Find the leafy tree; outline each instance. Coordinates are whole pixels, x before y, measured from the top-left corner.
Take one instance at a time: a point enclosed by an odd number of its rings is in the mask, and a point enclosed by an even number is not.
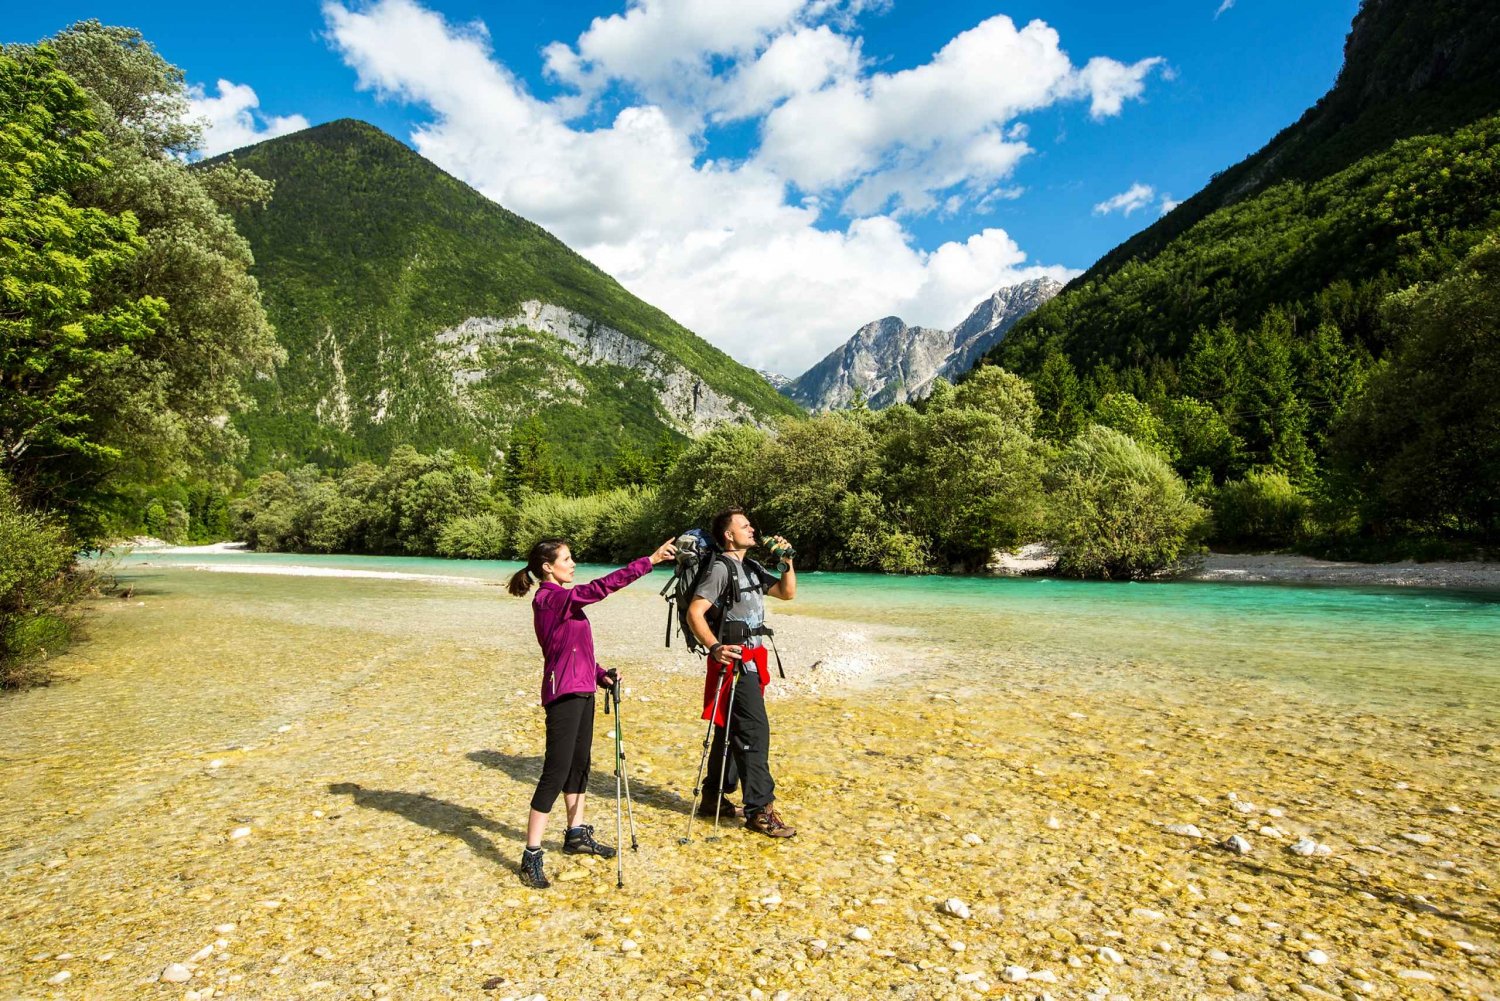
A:
[[[1087,423],[1081,385],[1075,370],[1065,354],[1054,348],[1046,354],[1031,383],[1039,412],[1037,431],[1041,436],[1051,441],[1061,443],[1071,440]]]
[[[1390,298],[1385,318],[1398,337],[1392,356],[1374,368],[1363,390],[1334,428],[1335,462],[1357,487],[1360,503],[1377,531],[1388,533],[1409,526],[1419,530],[1466,534],[1493,541],[1500,536],[1500,400],[1494,388],[1500,384],[1500,234],[1491,234],[1447,277],[1430,285],[1414,287]]]
[[[846,528],[839,514],[845,496],[862,487],[876,450],[867,415],[837,412],[817,415],[809,419],[783,422],[776,437],[765,442],[756,474],[764,480],[764,494],[753,513],[758,531],[785,535],[796,542],[800,564],[816,568],[843,547]]]
[[[186,119],[187,98],[182,71],[167,63],[137,31],[85,20],[58,34],[50,43],[62,67],[83,87],[106,141],[102,149],[111,167],[80,178],[70,187],[75,203],[113,214],[129,213],[139,221],[140,252],[107,276],[108,294],[122,302],[152,295],[166,304],[151,336],[137,342],[104,379],[91,382],[90,393],[100,411],[95,424],[119,442],[120,461],[113,469],[84,471],[89,489],[111,490],[104,477],[149,482],[201,472],[227,482],[245,443],[228,417],[251,403],[243,388],[251,373],[269,374],[283,357],[261,303],[248,244],[237,232],[230,211],[267,202],[272,186],[235,165],[190,168],[181,158],[198,148],[200,128]]]
[[[1174,568],[1184,557],[1192,553],[1206,525],[1205,511],[1189,499],[1186,485],[1159,456],[1114,429],[1094,425],[1063,450],[1049,473],[1050,505],[1048,532],[1059,554],[1059,572],[1076,576],[1134,580]]]
[[[721,425],[687,446],[661,484],[661,502],[663,513],[669,524],[677,531],[694,526],[705,528],[716,513],[730,506],[740,506],[753,512],[767,495],[764,460],[770,436],[756,428],[740,425]]]
[[[980,411],[994,415],[1006,426],[1030,435],[1034,433],[1040,410],[1031,387],[1023,378],[997,366],[984,366],[974,370],[955,390],[953,405]]]
[[[1168,427],[1149,406],[1141,402],[1132,394],[1120,391],[1110,393],[1101,400],[1094,417],[1098,424],[1114,429],[1154,452],[1169,463],[1175,463],[1179,457],[1176,442]]]
[[[145,247],[133,215],[74,205],[69,190],[100,174],[108,165],[101,155],[104,143],[83,91],[59,69],[50,46],[8,48],[0,54],[0,391],[0,471],[12,478],[21,496],[41,503],[77,503],[78,495],[71,481],[79,469],[98,470],[118,459],[129,444],[112,425],[110,386],[162,323],[166,304],[151,295],[120,294],[115,279],[137,259]]]
[[[1027,541],[1041,518],[1042,450],[1030,436],[990,413],[958,406],[923,414],[903,405],[884,410],[879,427],[880,463],[874,487],[909,532],[930,539],[933,555],[948,565],[982,566],[993,549]]]

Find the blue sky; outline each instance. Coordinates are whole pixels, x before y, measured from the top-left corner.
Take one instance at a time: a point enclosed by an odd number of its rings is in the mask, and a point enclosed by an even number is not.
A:
[[[994,289],[1034,276],[1075,274],[1293,121],[1334,83],[1357,0],[1160,0],[1154,3],[849,0],[642,0],[631,3],[487,4],[456,0],[276,0],[233,6],[58,0],[47,7],[0,0],[0,39],[29,43],[85,17],[138,27],[199,91],[210,153],[344,116],[371,121],[503,204],[545,226],[633,290],[744,362],[796,375],[869,321],[892,313],[915,325],[950,327]]]

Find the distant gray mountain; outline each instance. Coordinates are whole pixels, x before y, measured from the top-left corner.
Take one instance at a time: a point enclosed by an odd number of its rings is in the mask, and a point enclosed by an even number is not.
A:
[[[1013,324],[1061,291],[1062,284],[1048,277],[1003,288],[975,307],[962,323],[948,331],[906,325],[900,318],[892,316],[864,325],[847,342],[782,389],[783,393],[810,410],[819,411],[848,408],[859,394],[874,408],[925,398],[935,378],[953,379],[969,370],[988,350],[1000,342]]]
[[[756,369],[756,372],[768,382],[776,390],[786,395],[787,389],[791,384],[793,380],[788,377],[772,371]]]

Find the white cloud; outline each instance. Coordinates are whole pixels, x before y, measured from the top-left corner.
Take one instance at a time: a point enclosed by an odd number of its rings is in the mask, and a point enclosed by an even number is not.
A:
[[[1160,205],[1160,215],[1166,215],[1182,203],[1181,200],[1173,199],[1170,194],[1163,193]]]
[[[796,376],[873,318],[895,312],[914,325],[950,327],[998,287],[1043,275],[1069,279],[1074,270],[1034,263],[1006,232],[994,227],[929,251],[919,248],[901,220],[906,214],[976,212],[1021,192],[1006,181],[1031,149],[1017,115],[1063,101],[1089,99],[1094,115],[1115,114],[1139,89],[1156,60],[1129,65],[1095,59],[1079,70],[1062,51],[1055,31],[1038,21],[1018,30],[1007,18],[993,18],[952,40],[927,64],[897,74],[868,73],[857,40],[816,19],[855,5],[764,0],[730,6],[675,0],[640,0],[616,17],[596,20],[574,45],[553,45],[545,54],[550,78],[576,89],[559,98],[541,100],[492,56],[488,35],[479,26],[451,24],[413,0],[381,0],[358,8],[330,0],[323,6],[331,42],[368,90],[431,110],[431,120],[410,136],[419,152],[520,215],[540,223],[642,297],[747,364]],[[702,123],[746,118],[762,120],[760,147],[733,163],[705,156]],[[603,96],[617,100],[638,96],[601,127],[574,125],[576,112]],[[847,221],[831,225],[828,214],[841,206]]]
[[[1222,0],[1214,16],[1216,20],[1222,15],[1234,7],[1236,0]]]
[[[824,24],[814,28],[798,28],[776,37],[754,61],[741,66],[725,84],[716,102],[720,107],[712,117],[722,120],[733,120],[762,115],[786,97],[815,92],[831,81],[853,77],[860,70],[859,42],[835,33]]]
[[[1093,209],[1094,213],[1102,215],[1116,212],[1120,212],[1127,216],[1149,204],[1155,197],[1154,187],[1137,182],[1127,190],[1095,205]]]
[[[715,56],[739,56],[752,53],[780,30],[791,26],[805,5],[805,0],[632,0],[625,13],[594,20],[573,46],[555,42],[544,50],[546,70],[554,78],[590,94],[614,79],[634,86],[650,101],[659,102],[688,96],[712,76],[709,59]]]
[[[302,115],[268,116],[259,111],[259,99],[251,86],[220,79],[217,83],[218,97],[208,97],[200,85],[190,88],[188,118],[202,120],[205,128],[201,155],[210,157],[267,139],[308,128],[310,123]]]

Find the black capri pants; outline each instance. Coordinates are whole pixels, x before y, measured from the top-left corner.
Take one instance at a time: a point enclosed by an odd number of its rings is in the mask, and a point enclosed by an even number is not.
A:
[[[586,789],[590,770],[595,696],[590,692],[564,695],[546,706],[546,747],[541,776],[531,802],[531,809],[543,813],[550,813],[560,793],[583,793]]]

